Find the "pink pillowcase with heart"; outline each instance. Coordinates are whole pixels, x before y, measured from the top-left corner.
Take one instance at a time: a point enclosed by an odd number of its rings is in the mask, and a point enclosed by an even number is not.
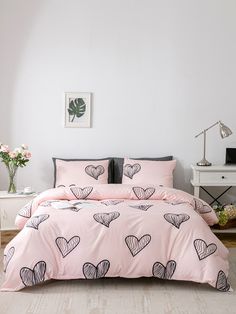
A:
[[[164,161],[137,160],[125,158],[124,160],[123,171],[122,184],[147,184],[158,185],[166,187],[173,187],[173,172],[176,166],[176,160]]]
[[[64,186],[83,185],[100,183],[98,184],[108,184],[108,170],[109,160],[102,160],[94,161],[96,160],[86,161],[68,161],[57,159],[55,161],[55,187]]]

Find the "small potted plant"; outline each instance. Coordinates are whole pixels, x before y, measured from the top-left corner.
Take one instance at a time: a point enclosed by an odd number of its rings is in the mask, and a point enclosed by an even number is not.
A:
[[[24,144],[21,145],[21,147],[16,148],[12,151],[10,151],[9,146],[0,143],[0,156],[1,160],[5,165],[7,169],[9,177],[9,184],[8,193],[16,193],[16,187],[15,178],[18,167],[24,167],[31,157],[31,154],[28,149],[28,146]]]
[[[218,205],[214,205],[213,208],[214,209],[219,220],[219,222],[218,224],[220,229],[225,229],[229,228],[234,227],[236,226],[236,205],[232,204],[225,205],[217,204]]]

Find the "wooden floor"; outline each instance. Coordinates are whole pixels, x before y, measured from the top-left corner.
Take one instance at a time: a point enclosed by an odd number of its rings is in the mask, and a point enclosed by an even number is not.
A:
[[[230,234],[221,233],[223,234],[217,234],[217,237],[224,243],[226,247],[231,248],[236,248],[236,233],[234,234],[230,233]],[[2,232],[1,244],[3,248],[4,248],[9,241],[19,232],[17,231],[6,231]]]
[[[17,235],[18,231],[5,231],[1,232],[1,247],[3,247],[4,248],[8,242],[10,242],[11,239]]]
[[[224,243],[226,247],[231,248],[236,248],[236,234],[217,234],[217,237]]]

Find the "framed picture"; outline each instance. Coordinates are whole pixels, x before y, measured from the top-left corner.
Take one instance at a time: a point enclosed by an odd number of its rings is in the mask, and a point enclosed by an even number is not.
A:
[[[70,128],[90,128],[91,126],[91,93],[75,92],[66,92],[65,95],[65,125],[63,126]]]

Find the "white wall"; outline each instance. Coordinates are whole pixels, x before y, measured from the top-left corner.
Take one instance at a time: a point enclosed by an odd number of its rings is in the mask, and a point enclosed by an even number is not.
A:
[[[18,187],[31,186],[40,191],[51,186],[53,181],[52,156],[73,157],[140,156],[158,156],[172,154],[178,161],[175,177],[175,186],[190,191],[190,164],[202,158],[202,138],[194,139],[194,135],[211,124],[220,119],[232,128],[234,135],[222,141],[216,129],[209,130],[207,158],[214,163],[224,163],[226,146],[236,147],[236,91],[235,87],[236,75],[236,1],[232,0],[115,0],[0,0],[0,96],[0,141],[7,143],[14,147],[22,143],[28,143],[34,156],[28,166],[18,171]],[[92,129],[69,129],[63,127],[63,95],[65,91],[93,92]],[[0,189],[7,188],[5,169],[0,166]]]

